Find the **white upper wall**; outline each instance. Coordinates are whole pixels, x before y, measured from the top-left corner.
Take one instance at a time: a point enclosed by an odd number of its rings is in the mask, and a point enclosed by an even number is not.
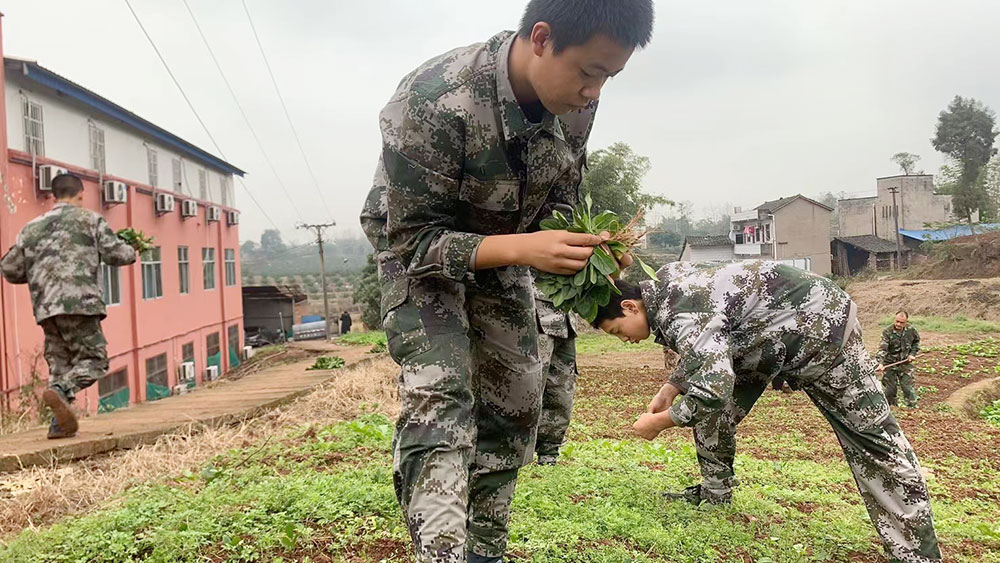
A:
[[[105,173],[142,184],[235,208],[233,176],[205,166],[161,145],[116,121],[111,120],[83,105],[43,90],[9,72],[5,86],[8,142],[10,148],[27,152],[25,134],[23,102],[25,97],[43,108],[44,157],[92,170],[90,131],[91,124],[104,131],[105,153]],[[155,152],[156,172],[155,183],[149,172],[149,151]],[[206,193],[202,194],[199,177],[205,173],[207,182]],[[174,178],[174,161],[180,164],[180,178]]]

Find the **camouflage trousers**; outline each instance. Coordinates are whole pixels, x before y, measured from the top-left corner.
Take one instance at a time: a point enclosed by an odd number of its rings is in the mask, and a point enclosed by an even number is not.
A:
[[[59,315],[42,320],[40,324],[44,334],[44,356],[49,368],[49,387],[60,389],[69,400],[73,399],[77,391],[87,388],[106,375],[109,365],[106,348],[107,342],[103,334],[100,317],[88,315]]]
[[[541,413],[537,435],[536,451],[539,456],[558,456],[559,448],[563,445],[570,422],[577,377],[575,338],[572,334],[568,337],[552,336],[540,332],[538,339],[538,351],[543,375],[545,379]]]
[[[800,387],[820,410],[835,432],[875,528],[891,561],[918,562],[941,561],[941,556],[933,523],[928,491],[916,455],[890,411],[875,375],[876,363],[864,348],[860,330],[856,328],[849,336],[835,366],[816,380],[804,383]],[[728,493],[737,483],[733,468],[736,426],[747,414],[768,385],[768,377],[737,382],[732,401],[723,411],[695,426],[694,431],[698,458],[704,481],[702,487],[715,494]]]
[[[886,369],[883,375],[882,382],[886,397],[890,405],[894,406],[898,404],[897,394],[900,387],[908,406],[915,407],[917,403],[918,399],[915,389],[915,383],[912,366],[905,365]]]
[[[401,366],[398,385],[401,407],[394,437],[394,483],[419,562],[460,562],[472,557],[501,557],[507,545],[509,512],[519,468],[531,460],[540,410],[543,382],[537,350],[537,331],[531,280],[525,268],[512,268],[502,271],[477,272],[476,283],[463,284],[440,278],[409,279],[402,275],[393,279],[383,270],[382,306],[390,356]]]

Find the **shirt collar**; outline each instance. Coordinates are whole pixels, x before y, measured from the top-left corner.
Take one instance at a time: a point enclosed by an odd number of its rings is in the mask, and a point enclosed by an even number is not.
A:
[[[541,123],[535,124],[530,122],[525,115],[514,94],[509,71],[509,58],[511,49],[518,36],[517,32],[511,34],[501,46],[497,54],[496,69],[496,88],[497,98],[503,129],[504,139],[509,142],[518,137],[530,137],[540,130],[546,131],[560,140],[565,141],[565,136],[559,119],[549,111],[544,111]]]
[[[663,282],[656,282],[652,280],[645,280],[639,283],[640,291],[646,311],[647,322],[649,326],[651,333],[655,335],[655,341],[659,344],[664,345],[659,324],[659,317],[661,305],[658,284]]]

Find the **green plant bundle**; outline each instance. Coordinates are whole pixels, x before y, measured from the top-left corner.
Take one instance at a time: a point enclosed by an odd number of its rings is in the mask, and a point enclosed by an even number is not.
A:
[[[309,370],[326,370],[339,369],[345,365],[345,361],[343,358],[336,356],[332,357],[324,356],[320,356],[312,366],[306,369]]]
[[[126,228],[118,231],[116,235],[137,250],[143,252],[154,248],[153,242],[153,238],[145,234],[141,231],[131,228]]]
[[[588,322],[594,322],[599,308],[608,304],[612,293],[621,294],[613,280],[621,271],[620,259],[640,241],[646,232],[638,230],[641,213],[624,225],[613,211],[605,211],[595,216],[592,212],[592,201],[588,193],[583,202],[575,207],[571,219],[557,210],[552,216],[543,220],[540,225],[543,230],[566,230],[570,232],[599,235],[605,231],[611,235],[606,242],[596,247],[586,266],[574,275],[561,275],[541,272],[536,279],[537,288],[559,309],[565,312],[575,311]],[[634,260],[651,279],[656,279],[656,271],[633,255]]]

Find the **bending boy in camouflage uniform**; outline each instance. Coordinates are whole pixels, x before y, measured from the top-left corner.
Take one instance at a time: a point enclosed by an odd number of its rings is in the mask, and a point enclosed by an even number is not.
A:
[[[704,483],[675,496],[694,502],[729,502],[734,481],[735,430],[774,377],[781,375],[789,385],[807,393],[834,429],[876,529],[891,560],[911,562],[941,561],[927,489],[915,454],[895,420],[875,378],[875,364],[864,348],[855,306],[846,293],[826,279],[776,262],[672,263],[658,271],[659,282],[644,282],[638,287],[618,281],[622,293],[600,310],[594,325],[626,341],[637,342],[654,333],[657,342],[680,353],[679,372],[660,391],[634,426],[637,435],[652,440],[663,430],[676,426],[693,426]]]
[[[535,304],[538,323],[538,352],[544,380],[544,389],[542,397],[542,408],[538,427],[535,451],[540,465],[552,465],[556,463],[569,426],[575,392],[577,375],[575,340],[576,334],[569,315],[558,310],[535,289]]]
[[[879,362],[877,371],[884,374],[882,381],[886,397],[890,405],[897,406],[897,386],[901,387],[908,407],[916,408],[918,399],[914,386],[913,366],[912,362],[920,351],[920,338],[918,332],[908,323],[908,313],[900,310],[895,316],[893,325],[886,328],[883,332],[879,351],[876,357]],[[899,362],[904,362],[886,369],[885,365]]]
[[[652,0],[531,0],[518,33],[503,32],[483,43],[457,49],[430,60],[405,77],[379,118],[384,146],[373,186],[361,216],[362,224],[378,255],[383,317],[390,355],[401,367],[399,382],[401,409],[394,438],[394,484],[419,561],[498,561],[505,551],[509,510],[519,467],[531,460],[543,391],[530,267],[566,275],[581,269],[602,237],[562,231],[536,232],[538,219],[549,215],[555,204],[575,204],[597,100],[606,79],[622,70],[635,48],[647,44],[652,30]]]
[[[135,250],[115,235],[102,216],[83,207],[83,185],[78,177],[62,173],[52,180],[52,190],[57,202],[52,210],[31,221],[21,230],[14,245],[0,261],[0,270],[9,283],[28,284],[36,322],[42,327],[45,337],[45,356],[49,369],[49,388],[41,396],[54,415],[48,434],[49,439],[75,436],[79,424],[69,405],[77,392],[88,387],[107,374],[108,362],[105,339],[100,324],[106,313],[98,276],[101,261],[112,266],[124,266],[137,260]]]

